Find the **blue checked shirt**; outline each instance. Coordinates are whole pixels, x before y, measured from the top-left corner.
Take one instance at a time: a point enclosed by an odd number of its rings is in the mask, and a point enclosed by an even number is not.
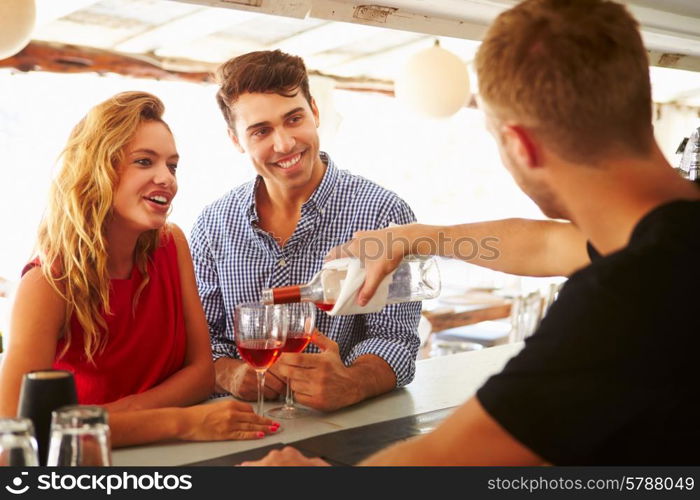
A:
[[[270,234],[259,228],[254,194],[260,178],[237,187],[204,209],[194,225],[191,236],[191,248],[199,292],[209,327],[214,360],[223,357],[239,358],[234,341],[232,318],[236,304],[259,301],[261,289],[307,283],[322,266],[324,256],[330,249],[351,239],[354,232],[387,227],[390,223],[403,224],[414,222],[416,218],[409,206],[395,194],[363,178],[337,168],[327,154],[320,153],[327,169],[320,185],[302,207],[301,215],[294,232],[282,248]],[[398,387],[410,383],[414,376],[419,340],[417,333],[421,303],[393,304],[374,314],[331,317],[318,310],[316,327],[338,344],[341,358],[345,365],[351,365],[359,356],[373,354],[385,360],[395,372]],[[318,352],[316,345],[310,345],[305,352]]]

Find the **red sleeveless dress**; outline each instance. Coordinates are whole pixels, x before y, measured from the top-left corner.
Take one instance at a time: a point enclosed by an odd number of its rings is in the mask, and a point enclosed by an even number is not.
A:
[[[94,364],[87,361],[84,351],[83,330],[74,315],[71,319],[71,341],[69,349],[62,357],[58,357],[65,344],[61,338],[58,343],[53,368],[67,370],[74,374],[79,404],[105,404],[129,395],[143,392],[157,385],[182,368],[186,351],[186,336],[183,312],[181,286],[176,246],[172,236],[168,235],[161,246],[155,250],[147,266],[150,280],[139,296],[134,314],[133,297],[143,278],[135,266],[129,279],[111,279],[110,302],[112,314],[104,315],[108,327],[106,348],[94,356]],[[24,271],[39,264],[35,260]]]

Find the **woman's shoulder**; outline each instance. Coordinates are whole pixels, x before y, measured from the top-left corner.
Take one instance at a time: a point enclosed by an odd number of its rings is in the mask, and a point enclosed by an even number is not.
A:
[[[156,262],[161,259],[165,259],[177,261],[184,256],[190,259],[190,254],[186,236],[180,227],[173,223],[169,223],[163,229],[158,247],[155,251],[153,257]]]
[[[44,265],[41,258],[38,256],[28,262],[23,268],[21,272],[21,278],[20,283],[24,283],[25,288],[28,287],[31,289],[38,287],[56,291],[54,285],[57,284],[59,272],[58,271],[57,266],[54,266],[52,276],[54,276],[54,284],[51,283],[49,278],[44,274]],[[60,296],[57,292],[56,295]]]
[[[36,268],[40,268],[41,264],[41,261],[39,257],[35,257],[35,258],[29,261],[23,268],[21,272],[20,276],[23,277],[31,270]]]
[[[187,250],[189,253],[189,248],[187,243],[187,239],[184,233],[180,227],[173,223],[168,223],[162,232],[161,241],[161,246],[166,247],[176,248],[178,252],[182,250]]]
[[[182,230],[177,224],[173,223],[168,223],[165,228],[164,235],[165,236],[175,240],[182,239],[186,240],[186,236]]]
[[[65,305],[65,299],[46,277],[42,270],[40,261],[32,267],[27,265],[17,288],[15,298],[15,303],[25,303],[29,305],[31,310],[35,311],[40,310],[43,314],[53,310],[63,313]]]

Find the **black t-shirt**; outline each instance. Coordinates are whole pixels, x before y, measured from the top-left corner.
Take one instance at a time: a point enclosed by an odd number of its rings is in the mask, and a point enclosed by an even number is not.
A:
[[[637,224],[627,247],[593,262],[570,277],[535,334],[526,341],[525,348],[477,392],[477,397],[487,412],[518,440],[543,458],[555,464],[641,464],[645,465],[700,464],[700,242],[700,201],[676,201],[654,209]]]
[[[591,262],[592,262],[602,257],[601,256],[600,254],[590,242],[589,240],[586,244],[587,246],[587,253]]]

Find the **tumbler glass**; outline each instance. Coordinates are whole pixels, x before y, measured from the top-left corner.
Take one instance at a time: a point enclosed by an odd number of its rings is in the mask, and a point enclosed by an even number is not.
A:
[[[60,408],[52,413],[51,438],[47,466],[108,466],[112,464],[111,459],[110,433],[105,409],[98,406],[88,406],[75,405]]]
[[[32,421],[26,418],[0,418],[0,466],[38,466],[38,451]]]

